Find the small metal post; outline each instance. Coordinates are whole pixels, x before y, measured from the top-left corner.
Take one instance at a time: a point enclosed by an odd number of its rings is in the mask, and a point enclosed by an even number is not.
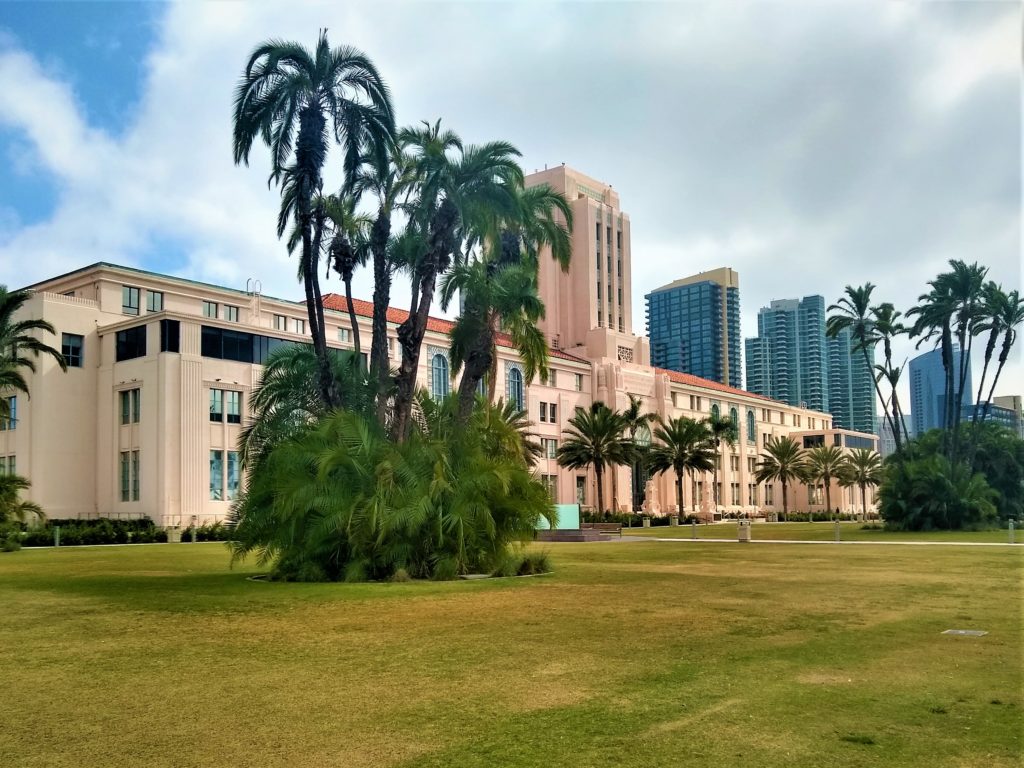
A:
[[[698,531],[696,519],[691,522],[691,530],[693,539],[698,539]]]
[[[1014,520],[1011,518],[1009,521],[1008,527],[1009,543],[1014,545],[1015,541],[1015,533]]]
[[[841,530],[839,521],[837,520],[834,524],[834,539],[836,543],[841,543]]]
[[[60,526],[54,526],[54,546],[59,548],[60,544]],[[1011,536],[1012,538],[1012,533]]]

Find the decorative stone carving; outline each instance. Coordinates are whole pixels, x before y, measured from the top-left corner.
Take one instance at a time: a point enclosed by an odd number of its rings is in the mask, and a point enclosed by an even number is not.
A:
[[[662,510],[657,486],[653,480],[648,480],[645,487],[645,500],[642,506],[643,511],[648,514],[661,514]]]

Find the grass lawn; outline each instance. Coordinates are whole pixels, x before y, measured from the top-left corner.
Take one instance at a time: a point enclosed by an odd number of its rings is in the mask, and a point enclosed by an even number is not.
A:
[[[558,572],[550,576],[477,582],[358,585],[288,585],[246,581],[254,566],[230,569],[223,544],[61,549],[0,554],[0,766],[346,766],[930,766],[1018,767],[1022,748],[1022,549],[954,547],[823,547],[638,542],[547,545]],[[944,636],[946,628],[988,629],[982,638]]]
[[[907,532],[878,530],[862,530],[863,522],[844,522],[840,524],[842,541],[902,542],[910,541],[1009,543],[1008,530]],[[814,540],[830,542],[834,541],[834,523],[828,522],[802,523],[764,523],[754,522],[751,527],[753,540]],[[623,534],[636,536],[691,539],[693,534],[691,525],[684,524],[679,526],[661,526],[649,528],[623,528]],[[722,539],[735,539],[737,535],[737,524],[733,521],[697,526],[697,538]],[[1024,544],[1024,530],[1015,530],[1015,543]]]

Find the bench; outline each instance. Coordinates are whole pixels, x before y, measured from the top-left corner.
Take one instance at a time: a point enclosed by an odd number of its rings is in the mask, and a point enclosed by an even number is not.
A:
[[[620,538],[622,535],[622,523],[606,522],[600,522],[598,523],[581,523],[581,529],[589,529],[598,531],[600,533],[617,534]]]

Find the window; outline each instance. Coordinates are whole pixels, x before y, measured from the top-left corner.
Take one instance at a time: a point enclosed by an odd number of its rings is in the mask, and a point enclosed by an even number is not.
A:
[[[448,360],[444,355],[438,353],[433,356],[431,366],[431,391],[432,397],[436,400],[440,400],[448,395],[450,383]]]
[[[300,334],[305,334],[305,320],[296,318],[294,322],[295,326],[295,333]]]
[[[696,410],[695,405],[695,396],[693,395],[689,395],[689,408],[691,411]]]
[[[0,419],[0,431],[11,430],[15,429],[17,424],[17,399],[15,395],[5,398],[8,413],[6,418]]]
[[[219,501],[224,500],[224,482],[223,451],[219,450],[210,450],[210,476],[209,480],[210,500]]]
[[[711,408],[711,413],[712,417],[716,419],[720,418],[720,409],[717,404],[713,404]]]
[[[586,477],[577,475],[576,478],[576,500],[578,504],[582,506],[586,505]]]
[[[81,368],[83,364],[83,348],[84,338],[82,335],[62,333],[62,354],[68,367]]]
[[[579,373],[574,374],[575,384],[575,391],[583,391],[583,375]]]
[[[122,286],[122,313],[129,315],[138,315],[140,304],[140,292],[138,288],[127,286]]]
[[[557,475],[541,475],[541,479],[542,483],[548,492],[550,498],[553,502],[557,501]]]
[[[226,391],[225,395],[227,418],[227,423],[232,424],[240,424],[241,420],[241,406],[242,394],[238,391]]]
[[[765,485],[765,504],[769,506],[774,506],[774,485]]]
[[[696,399],[696,410],[698,411],[702,411],[702,399],[699,395]]]
[[[762,444],[764,447],[768,447],[770,443],[771,435],[767,432],[762,434]]]
[[[738,428],[739,427],[738,410],[734,407],[730,409],[730,420],[734,426]]]
[[[732,455],[730,457],[730,468],[731,472],[738,472],[740,467],[740,461],[738,456]]]
[[[751,443],[756,443],[756,421],[754,412],[751,410],[747,412],[747,441]]]
[[[524,398],[523,385],[523,375],[520,369],[514,367],[509,369],[507,380],[508,402],[513,403],[517,409],[522,410]]]
[[[747,468],[749,473],[751,474],[755,473],[757,460],[753,457],[748,457],[747,462]]]
[[[276,338],[204,325],[201,329],[201,354],[205,357],[250,363],[263,364],[268,354],[281,347],[295,343]]]
[[[211,422],[223,422],[223,390],[215,389],[210,389],[210,401],[209,418]]]
[[[544,455],[547,459],[555,459],[557,456],[558,441],[556,439],[542,438],[542,444]]]
[[[762,409],[762,413],[761,418],[765,422],[769,424],[771,420],[770,415],[770,411],[767,409]]]
[[[347,343],[351,342],[351,330],[347,328],[338,328],[338,337],[340,342]]]
[[[794,425],[798,427],[801,426],[801,416],[797,414],[794,414]]]
[[[118,331],[115,337],[115,360],[119,362],[146,356],[146,326],[142,325]]]
[[[227,483],[226,496],[227,500],[233,500],[237,499],[240,485],[240,468],[239,453],[236,451],[227,451]]]
[[[160,351],[178,353],[180,349],[180,322],[176,320],[166,319],[160,320],[160,338],[161,340]]]
[[[740,483],[731,483],[731,496],[732,500],[731,502],[733,506],[738,506],[741,504],[740,489]]]
[[[748,484],[748,505],[753,506],[757,506],[759,502],[758,499],[758,486],[754,483]]]
[[[547,421],[547,402],[539,402],[539,420],[542,424]]]
[[[11,454],[8,458],[8,474],[13,475],[17,474],[16,461],[16,456]]]
[[[240,313],[238,306],[225,305],[225,320],[232,322],[239,322]]]
[[[287,318],[282,315],[276,315],[275,313],[273,326],[275,330],[283,331],[287,331]]]
[[[120,403],[121,419],[120,424],[125,425],[135,423],[139,423],[140,419],[141,403],[141,391],[138,387],[134,389],[124,390],[119,393]]]
[[[164,296],[163,292],[153,291],[147,291],[147,312],[161,312],[164,308]]]
[[[216,319],[218,316],[218,303],[203,300],[203,316],[209,318]]]
[[[555,403],[548,403],[548,414],[550,423],[556,423],[557,420],[556,415],[557,411],[556,410],[557,407]]]
[[[138,501],[140,497],[140,459],[138,450],[120,452],[120,498],[121,502]]]

